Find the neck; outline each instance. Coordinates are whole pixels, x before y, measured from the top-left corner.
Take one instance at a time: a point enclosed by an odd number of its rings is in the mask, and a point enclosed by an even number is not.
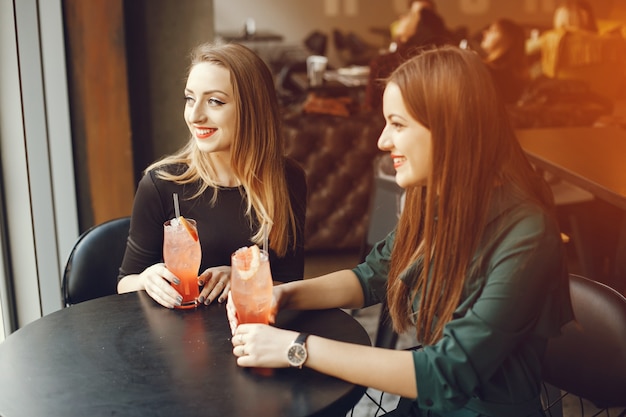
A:
[[[234,174],[230,161],[230,154],[222,154],[212,153],[207,155],[213,169],[211,176],[216,184],[219,186],[228,187],[237,187],[241,185],[241,181]]]

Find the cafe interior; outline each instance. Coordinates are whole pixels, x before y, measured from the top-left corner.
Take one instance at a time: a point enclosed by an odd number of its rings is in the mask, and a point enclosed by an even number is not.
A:
[[[0,74],[1,205],[0,210],[0,344],[20,328],[67,307],[63,285],[68,263],[80,236],[98,226],[130,215],[137,184],[147,165],[184,145],[188,132],[182,116],[182,95],[190,48],[205,40],[242,43],[256,52],[272,70],[281,109],[286,154],[298,162],[305,171],[308,188],[305,233],[305,279],[358,264],[375,242],[383,238],[394,226],[401,208],[402,190],[394,183],[394,170],[375,144],[384,125],[376,82],[380,62],[399,48],[393,25],[409,10],[409,1],[309,0],[105,0],[1,1],[2,70]],[[594,30],[554,29],[557,0],[435,0],[435,9],[447,28],[448,42],[487,56],[482,40],[494,21],[507,18],[522,27],[530,80],[507,108],[520,141],[531,163],[544,175],[553,190],[570,272],[608,287],[620,306],[618,321],[626,320],[626,65],[626,3],[622,0],[593,0]],[[385,320],[384,305],[351,313],[368,332],[374,345],[401,349],[412,345],[412,335],[396,335]],[[564,397],[560,416],[590,415],[606,407],[581,396]],[[377,404],[364,398],[352,410],[352,415],[375,416]],[[606,416],[626,416],[625,405],[605,409]],[[322,70],[313,71],[310,56],[324,57]],[[626,358],[622,339],[619,356]],[[582,369],[574,378],[586,378]]]

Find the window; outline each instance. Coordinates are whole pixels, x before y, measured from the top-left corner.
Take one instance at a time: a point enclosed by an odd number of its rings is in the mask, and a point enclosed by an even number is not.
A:
[[[62,0],[15,0],[0,2],[0,47],[2,67],[0,74],[0,160],[4,208],[0,230],[5,230],[0,241],[2,259],[0,263],[0,317],[2,337],[33,320],[61,308],[60,284],[62,267],[78,234],[69,114],[67,97],[62,9]]]

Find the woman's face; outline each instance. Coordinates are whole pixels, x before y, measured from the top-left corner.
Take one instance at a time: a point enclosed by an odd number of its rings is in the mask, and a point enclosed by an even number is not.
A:
[[[432,162],[431,153],[432,137],[430,131],[411,116],[407,110],[399,87],[391,81],[386,87],[383,96],[383,111],[386,121],[386,125],[378,140],[378,148],[390,153],[396,172],[396,183],[403,188],[425,185],[430,174]]]
[[[200,63],[193,66],[190,71],[185,89],[185,105],[184,116],[192,136],[200,150],[204,152],[229,152],[235,137],[237,118],[237,110],[229,71],[224,67],[210,63]]]

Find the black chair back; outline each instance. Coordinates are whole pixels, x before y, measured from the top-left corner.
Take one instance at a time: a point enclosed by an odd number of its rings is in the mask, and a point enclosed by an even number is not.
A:
[[[626,298],[616,291],[601,283],[571,273],[570,278],[570,290],[575,320],[564,326],[562,335],[549,341],[544,361],[544,381],[564,391],[590,401],[596,406],[601,408],[626,406]]]
[[[68,259],[63,276],[62,288],[63,300],[66,307],[88,300],[117,293],[117,278],[125,251],[130,225],[130,216],[112,220],[92,227],[83,233],[78,239]]]
[[[374,182],[369,210],[369,218],[367,231],[361,247],[360,258],[362,262],[375,244],[386,237],[396,226],[402,206],[401,200],[404,191],[395,181],[393,167],[387,166],[392,160],[387,156],[380,156],[374,162]],[[386,299],[381,304],[381,310],[376,334],[375,347],[395,348],[399,336],[393,329],[387,306]]]

